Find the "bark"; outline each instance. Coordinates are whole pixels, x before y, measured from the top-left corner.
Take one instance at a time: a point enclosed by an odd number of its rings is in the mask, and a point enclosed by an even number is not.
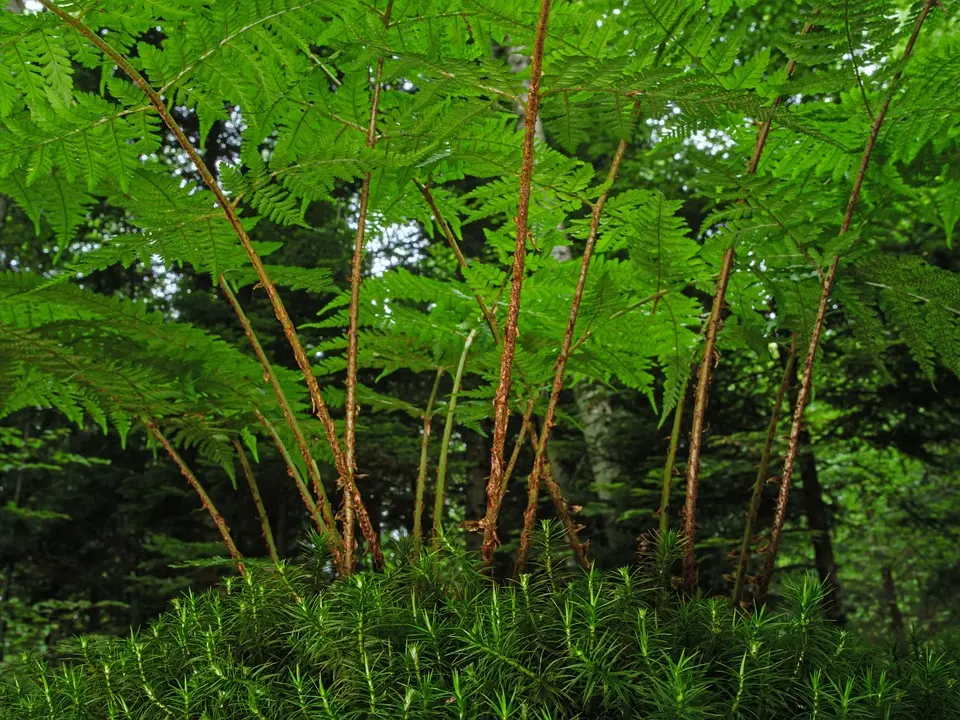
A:
[[[600,383],[582,383],[575,386],[573,390],[578,409],[597,495],[607,508],[603,520],[604,532],[609,548],[609,556],[615,564],[630,564],[633,559],[635,539],[618,521],[618,509],[622,504],[621,492],[617,489],[617,485],[629,483],[631,472],[621,461],[622,454],[618,446],[619,435],[618,430],[623,418],[623,412],[615,409],[612,402],[613,394],[610,389]]]
[[[900,610],[891,566],[884,566],[882,569],[884,598],[890,617],[891,629],[895,639],[897,656],[902,657],[906,655],[908,647],[905,627],[903,617]]]

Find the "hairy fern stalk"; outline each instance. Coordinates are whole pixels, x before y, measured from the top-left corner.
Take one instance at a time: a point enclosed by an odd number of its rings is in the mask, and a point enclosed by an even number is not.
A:
[[[863,651],[850,637],[826,624],[819,609],[823,589],[811,577],[789,586],[783,607],[775,614],[732,612],[723,598],[676,603],[657,581],[657,565],[672,556],[670,546],[641,569],[566,574],[562,534],[548,524],[538,534],[537,571],[501,588],[491,583],[470,558],[451,548],[379,574],[364,572],[320,588],[307,566],[286,564],[253,569],[244,579],[232,578],[219,590],[179,598],[167,613],[128,639],[78,640],[72,661],[58,668],[25,657],[9,683],[0,684],[0,718],[12,720],[104,718],[238,718],[279,719],[418,718],[644,718],[697,720],[701,718],[918,718],[950,720],[960,714],[960,666],[934,649],[915,645],[901,661]]]
[[[54,228],[56,270],[47,275],[10,271],[0,277],[0,418],[29,407],[58,408],[70,421],[145,433],[174,460],[199,495],[245,577],[223,600],[203,599],[207,672],[248,691],[250,713],[268,716],[300,693],[311,700],[305,716],[335,713],[326,702],[382,713],[375,703],[433,703],[441,685],[454,713],[475,689],[503,715],[524,703],[552,714],[578,697],[584,708],[631,708],[657,717],[671,697],[712,708],[736,677],[752,688],[754,663],[781,663],[779,640],[743,645],[751,621],[723,615],[714,634],[742,642],[700,654],[665,654],[653,638],[680,618],[721,610],[704,601],[670,610],[677,618],[645,614],[648,666],[619,671],[620,655],[632,647],[639,606],[628,582],[593,575],[562,590],[528,586],[458,598],[476,585],[454,583],[442,613],[435,584],[403,601],[393,595],[399,575],[357,577],[329,591],[343,608],[325,611],[325,595],[284,605],[292,616],[253,601],[282,590],[249,569],[183,449],[235,476],[238,459],[253,492],[258,441],[277,447],[340,576],[354,572],[358,549],[382,567],[379,526],[364,503],[361,409],[402,413],[427,423],[422,456],[427,461],[431,412],[363,384],[357,372],[405,370],[436,378],[435,400],[447,409],[433,523],[420,519],[427,468],[421,467],[417,524],[443,536],[446,461],[453,427],[494,430],[487,512],[467,526],[483,534],[484,561],[493,562],[505,483],[508,422],[523,415],[523,433],[542,427],[529,484],[528,539],[543,479],[581,565],[590,564],[577,522],[545,455],[561,392],[572,380],[617,384],[648,396],[664,420],[678,406],[699,361],[685,511],[687,587],[696,592],[695,534],[700,445],[717,348],[762,354],[787,337],[808,350],[791,437],[799,437],[829,303],[835,300],[877,362],[888,344],[903,344],[930,377],[938,363],[960,374],[960,278],[919,258],[883,250],[877,229],[900,213],[923,218],[951,241],[960,212],[954,169],[915,169],[957,151],[960,29],[935,3],[892,0],[787,2],[775,9],[795,19],[796,33],[786,33],[749,0],[639,0],[635,1],[391,0],[387,3],[315,0],[40,1],[41,11],[0,13],[0,188],[36,225]],[[91,292],[82,279],[109,267],[190,265],[224,295],[253,355],[187,322],[174,322],[138,301]],[[225,627],[217,602],[282,623],[298,613],[332,613],[331,633],[354,631],[358,656],[329,657],[323,628],[302,647],[303,675],[287,656],[247,663],[242,637],[233,660],[213,660]],[[353,261],[349,287],[337,287],[330,273],[271,261],[282,243],[254,238],[257,226],[308,227],[311,207],[343,200],[355,196]],[[444,279],[397,269],[364,278],[368,239],[410,224],[443,237],[456,277]],[[210,675],[199,696],[189,677],[161,692],[147,671],[167,651],[200,658],[202,649],[132,642],[115,661],[138,671],[143,713],[172,717],[171,703],[211,703],[220,691]],[[684,188],[710,209],[700,227],[689,227],[683,197],[668,197],[656,187],[623,187],[624,167],[683,157]],[[297,369],[271,364],[234,291],[253,284],[266,293]],[[456,651],[394,631],[372,641],[365,616],[417,618],[421,600],[438,621],[461,629]],[[847,692],[843,674],[810,675],[809,656],[800,653],[791,680],[815,699]],[[207,167],[200,151],[216,121],[236,128],[240,150],[217,168]],[[282,302],[287,290],[333,295],[314,321],[295,327]],[[77,242],[77,233],[97,207],[117,213],[117,228],[92,242]],[[512,620],[459,626],[460,601]],[[485,248],[468,262],[459,247],[465,228],[479,228]],[[856,689],[892,680],[839,661]],[[348,662],[367,685],[354,687],[335,669],[309,674],[306,668]],[[126,712],[107,674],[95,680],[113,713]],[[281,671],[284,699],[260,694],[263,674]],[[487,685],[494,657],[510,670],[511,684]],[[795,443],[788,456],[778,521],[785,511]],[[525,622],[537,642],[528,648],[512,632]],[[377,689],[403,677],[404,699]],[[766,565],[775,566],[779,527],[775,527]],[[510,57],[529,55],[529,70],[515,72]],[[569,247],[582,251],[582,263],[560,262]],[[812,707],[795,692],[784,708]],[[455,387],[438,384],[457,367]]]

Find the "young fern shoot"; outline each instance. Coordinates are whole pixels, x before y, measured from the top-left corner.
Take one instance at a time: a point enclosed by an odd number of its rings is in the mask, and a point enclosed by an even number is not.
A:
[[[440,366],[437,370],[431,392],[422,416],[423,426],[421,438],[421,447],[417,481],[415,492],[413,534],[414,552],[419,555],[422,543],[422,525],[429,445],[434,411],[434,405],[440,384],[446,369]]]
[[[453,428],[458,397],[470,348],[477,334],[476,330],[471,330],[464,342],[464,345],[455,375],[450,397],[443,434],[437,473],[433,522],[433,542],[438,545],[441,537],[446,483],[446,476],[449,448]]]

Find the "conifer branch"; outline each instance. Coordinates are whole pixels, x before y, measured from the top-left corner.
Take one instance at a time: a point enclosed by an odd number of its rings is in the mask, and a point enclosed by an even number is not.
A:
[[[719,359],[715,354],[716,342],[721,323],[720,315],[725,299],[726,291],[734,262],[735,249],[732,244],[724,253],[709,316],[705,330],[704,352],[698,370],[694,401],[689,453],[686,471],[686,487],[683,517],[683,532],[685,539],[683,546],[683,581],[687,592],[693,592],[697,584],[697,571],[695,555],[696,509],[698,497],[700,460],[705,417],[708,404],[712,369]],[[770,130],[772,118],[768,118],[759,129],[752,154],[747,167],[747,174],[752,175],[756,173]],[[792,59],[787,66],[787,78],[791,76],[797,64]],[[807,34],[813,25],[807,22],[801,31],[801,35]],[[782,102],[782,96],[775,99],[774,108]]]
[[[784,523],[792,476],[798,451],[805,410],[813,386],[813,369],[831,292],[840,262],[840,255],[835,255],[821,286],[820,300],[807,351],[793,415],[788,449],[784,461],[777,504],[764,566],[759,581],[757,602],[762,603],[766,596],[773,574]],[[884,101],[875,118],[866,141],[860,164],[842,221],[838,237],[842,237],[850,228],[865,176],[877,138],[894,95],[898,91],[904,67],[911,56],[924,22],[937,0],[925,0],[905,48],[900,68],[893,77]]]
[[[763,447],[759,466],[747,512],[744,533],[741,545],[731,598],[731,603],[736,607],[741,601],[744,587],[744,580],[750,557],[750,550],[754,535],[754,527],[763,489],[767,481],[767,473],[777,429],[780,414],[784,400],[787,396],[794,372],[796,360],[796,334],[794,332],[784,372],[776,397],[768,426],[767,433]]]
[[[328,497],[323,486],[317,464],[311,453],[304,433],[289,402],[269,359],[266,355],[252,326],[237,298],[222,274],[219,279],[219,287],[234,310],[253,350],[264,371],[264,377],[271,385],[287,424],[291,431],[305,464],[319,502],[326,519],[326,523],[335,541],[339,541],[336,530],[336,525]]]
[[[236,562],[238,569],[242,575],[246,575],[243,559],[232,537],[228,524],[219,512],[213,502],[196,476],[159,428],[155,421],[149,417],[144,417],[143,421],[154,437],[163,447],[176,464],[185,478],[200,498],[202,505],[214,522],[231,556]]]
[[[465,367],[470,348],[477,334],[476,330],[471,330],[464,342],[463,349],[454,378],[453,387],[451,391],[442,439],[437,471],[433,523],[433,541],[436,546],[439,542],[442,531],[442,524],[446,479],[446,475],[450,441],[453,429],[458,395],[460,390]]]
[[[674,419],[670,437],[668,453],[665,464],[661,490],[661,500],[658,512],[660,537],[664,538],[669,528],[669,508],[673,474],[675,470],[675,462],[682,422],[684,408],[687,392],[686,385],[674,410]]]
[[[415,552],[418,556],[422,543],[422,521],[427,469],[428,453],[434,405],[441,380],[447,368],[439,367],[437,371],[430,395],[422,417],[423,427],[421,439],[421,448],[417,481],[415,491],[415,500],[413,530],[413,539]]]
[[[503,456],[510,410],[511,374],[516,345],[522,285],[524,276],[526,245],[529,233],[529,208],[534,162],[534,143],[540,103],[540,90],[544,49],[551,4],[551,0],[541,0],[530,63],[531,75],[524,120],[524,127],[515,248],[510,299],[504,333],[498,385],[495,396],[493,446],[491,456],[491,471],[487,486],[487,506],[483,526],[483,539],[481,549],[484,562],[488,567],[492,562],[496,544],[496,529],[501,503],[503,472]]]
[[[544,460],[549,437],[556,420],[556,411],[563,385],[566,365],[571,351],[574,333],[591,261],[599,231],[600,218],[611,188],[617,177],[627,146],[627,140],[621,139],[617,147],[605,182],[606,188],[592,208],[590,227],[582,256],[580,270],[560,351],[555,362],[553,384],[544,416],[543,426],[535,451],[534,465],[528,480],[528,502],[525,514],[517,561],[517,573],[522,572],[536,516],[536,509],[540,478],[544,471]]]
[[[431,210],[449,246],[454,253],[463,275],[469,265],[449,225],[443,216],[429,187],[414,178],[414,183],[420,191]],[[480,294],[475,288],[471,288],[474,292],[474,296],[483,315],[492,333],[495,343],[500,344],[500,334],[494,315]]]
[[[343,489],[343,509],[344,563],[349,572],[353,566],[354,513],[358,514],[362,532],[376,557],[380,554],[379,541],[368,519],[364,520],[365,512],[355,482],[356,466],[356,421],[359,410],[357,403],[357,385],[359,342],[359,305],[365,244],[365,234],[372,174],[367,170],[362,181],[357,222],[351,268],[351,291],[348,315],[349,321],[346,363],[346,388],[344,441],[345,451],[344,467],[340,470]],[[377,143],[376,127],[379,108],[384,57],[378,56],[373,82],[373,91],[367,135],[367,146],[372,150]],[[380,13],[385,29],[389,26],[394,0],[389,0],[385,11]]]
[[[270,558],[274,564],[278,564],[280,560],[268,516],[264,506],[257,482],[245,452],[239,441],[234,439],[233,443],[236,450],[241,467],[248,484],[257,512],[263,536],[267,545]]]

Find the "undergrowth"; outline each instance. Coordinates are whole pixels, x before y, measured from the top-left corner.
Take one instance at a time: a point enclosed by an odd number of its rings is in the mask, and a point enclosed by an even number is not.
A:
[[[183,720],[407,718],[671,718],[945,718],[960,718],[960,667],[934,648],[913,644],[899,660],[890,652],[866,648],[822,618],[822,587],[810,576],[787,587],[777,612],[731,610],[726,599],[681,599],[670,589],[668,568],[675,558],[672,550],[655,551],[635,568],[608,573],[573,570],[551,525],[543,526],[536,571],[499,586],[483,575],[475,558],[452,547],[377,573],[364,572],[331,582],[316,555],[307,563],[249,567],[246,578],[230,578],[217,590],[181,597],[169,612],[127,639],[77,639],[70,661],[54,667],[37,658],[26,657],[0,680],[0,717],[4,720]]]

